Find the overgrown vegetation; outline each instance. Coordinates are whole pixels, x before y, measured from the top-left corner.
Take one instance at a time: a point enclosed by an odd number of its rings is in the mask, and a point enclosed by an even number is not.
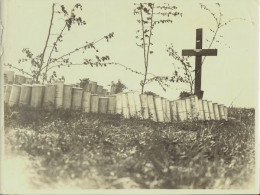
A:
[[[227,121],[192,121],[168,123],[156,123],[150,120],[126,119],[119,115],[99,115],[86,113],[58,110],[51,112],[29,108],[17,108],[11,109],[5,108],[5,137],[6,145],[11,147],[13,152],[26,152],[31,158],[39,178],[38,184],[34,178],[33,182],[41,186],[47,184],[55,186],[55,182],[67,182],[81,188],[204,188],[213,188],[218,189],[251,187],[244,184],[250,180],[254,172],[254,148],[255,138],[254,109],[247,110],[233,108],[228,112],[234,120]]]

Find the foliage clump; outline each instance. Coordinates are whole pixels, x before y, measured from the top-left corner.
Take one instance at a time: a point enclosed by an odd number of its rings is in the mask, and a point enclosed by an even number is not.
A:
[[[255,141],[254,110],[246,110],[242,118],[236,118],[239,111],[229,110],[229,115],[237,120],[225,121],[192,121],[168,123],[157,123],[150,120],[130,119],[125,119],[120,115],[102,115],[70,111],[58,110],[51,112],[44,110],[36,110],[32,108],[16,108],[10,109],[6,107],[5,112],[5,135],[6,145],[10,146],[13,151],[26,152],[35,163],[35,169],[40,179],[40,185],[47,184],[53,185],[57,182],[67,182],[81,188],[150,188],[154,189],[203,188],[222,189],[248,187],[245,182],[249,181],[254,173],[254,145]]]

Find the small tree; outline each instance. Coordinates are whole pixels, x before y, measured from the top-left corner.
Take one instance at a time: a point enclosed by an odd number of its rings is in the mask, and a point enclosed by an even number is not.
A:
[[[66,53],[59,55],[54,55],[55,53],[59,53],[59,43],[63,42],[64,33],[70,31],[73,26],[77,25],[81,26],[86,25],[86,22],[80,17],[76,15],[76,11],[82,11],[82,5],[78,3],[69,11],[67,11],[64,5],[54,4],[52,5],[52,9],[50,23],[48,30],[47,36],[42,53],[38,55],[34,55],[28,48],[24,48],[21,52],[25,53],[26,57],[18,61],[19,64],[25,62],[30,62],[31,66],[30,71],[32,72],[27,72],[22,68],[8,64],[4,65],[17,70],[23,73],[32,77],[35,83],[43,82],[51,82],[57,79],[57,74],[54,70],[51,75],[48,74],[51,70],[58,67],[59,68],[64,66],[68,67],[80,65],[100,66],[104,66],[109,59],[109,56],[98,56],[98,50],[94,45],[101,41],[105,40],[109,41],[113,37],[114,33],[111,33],[95,41],[90,42],[86,41],[82,46],[74,49]],[[71,62],[70,57],[71,55],[80,51],[84,52],[89,49],[96,51],[95,60],[89,59],[84,59],[83,63],[77,64]],[[54,18],[58,16],[62,16],[64,21],[63,27],[58,34],[53,34],[52,29],[54,25]],[[50,37],[52,36],[56,36],[55,41],[51,44]]]
[[[126,89],[127,89],[126,85],[124,84],[119,80],[118,80],[116,84],[113,80],[111,83],[111,93],[116,94],[122,92]]]
[[[188,84],[189,86],[189,92],[186,93],[193,94],[194,92],[194,87],[195,77],[194,79],[195,66],[191,66],[191,64],[189,61],[189,56],[187,57],[179,55],[177,51],[174,48],[173,44],[169,45],[166,50],[168,52],[169,56],[173,57],[174,60],[179,62],[177,69],[174,74],[176,75],[180,75],[179,80],[180,81]],[[216,3],[217,8],[218,12],[214,12],[205,5],[200,3],[199,6],[200,4],[201,9],[206,10],[211,16],[214,20],[215,21],[215,25],[213,29],[209,29],[212,34],[210,38],[205,39],[208,44],[208,49],[210,49],[214,43],[220,43],[220,39],[224,36],[219,34],[219,33],[222,28],[226,26],[233,21],[238,20],[246,20],[242,18],[234,18],[227,20],[223,21],[223,15],[221,11],[221,5],[218,3]],[[202,60],[202,66],[206,58],[206,56],[204,56]],[[179,94],[182,95],[184,94]]]
[[[179,15],[183,15],[180,12],[176,11],[178,7],[174,6],[169,5],[171,4],[165,3],[161,5],[157,5],[154,3],[137,3],[139,4],[135,4],[134,15],[138,16],[137,22],[141,25],[141,29],[137,30],[137,33],[136,38],[140,42],[136,43],[138,47],[142,48],[143,52],[144,64],[144,75],[143,73],[144,78],[140,83],[142,89],[141,91],[143,94],[145,86],[148,83],[148,78],[147,78],[149,66],[149,58],[150,54],[154,54],[150,47],[154,44],[152,42],[153,30],[156,25],[161,24],[171,23],[173,22],[172,18]],[[150,82],[154,81],[158,81],[161,79],[157,78],[150,80],[149,81]]]

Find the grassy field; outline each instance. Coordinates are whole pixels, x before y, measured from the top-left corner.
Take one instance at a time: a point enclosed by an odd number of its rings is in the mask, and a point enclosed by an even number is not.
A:
[[[36,188],[46,186],[55,187],[58,183],[69,184],[83,189],[94,188],[120,188],[179,189],[202,188],[213,189],[248,188],[254,173],[255,153],[254,149],[255,143],[255,109],[249,109],[229,108],[229,114],[234,120],[226,121],[191,121],[168,123],[156,123],[150,120],[126,119],[119,115],[100,115],[58,110],[51,112],[29,108],[11,108],[5,107],[5,137],[6,151],[15,154],[26,154],[31,162],[36,175],[31,181]]]

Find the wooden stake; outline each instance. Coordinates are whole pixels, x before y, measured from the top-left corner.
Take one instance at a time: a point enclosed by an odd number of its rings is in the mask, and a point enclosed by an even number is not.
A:
[[[67,110],[71,109],[72,100],[73,86],[71,85],[64,85],[63,92],[63,109]]]
[[[170,106],[171,110],[170,108],[171,111],[172,121],[178,121],[177,108],[177,106],[176,101],[172,101],[170,102]]]

